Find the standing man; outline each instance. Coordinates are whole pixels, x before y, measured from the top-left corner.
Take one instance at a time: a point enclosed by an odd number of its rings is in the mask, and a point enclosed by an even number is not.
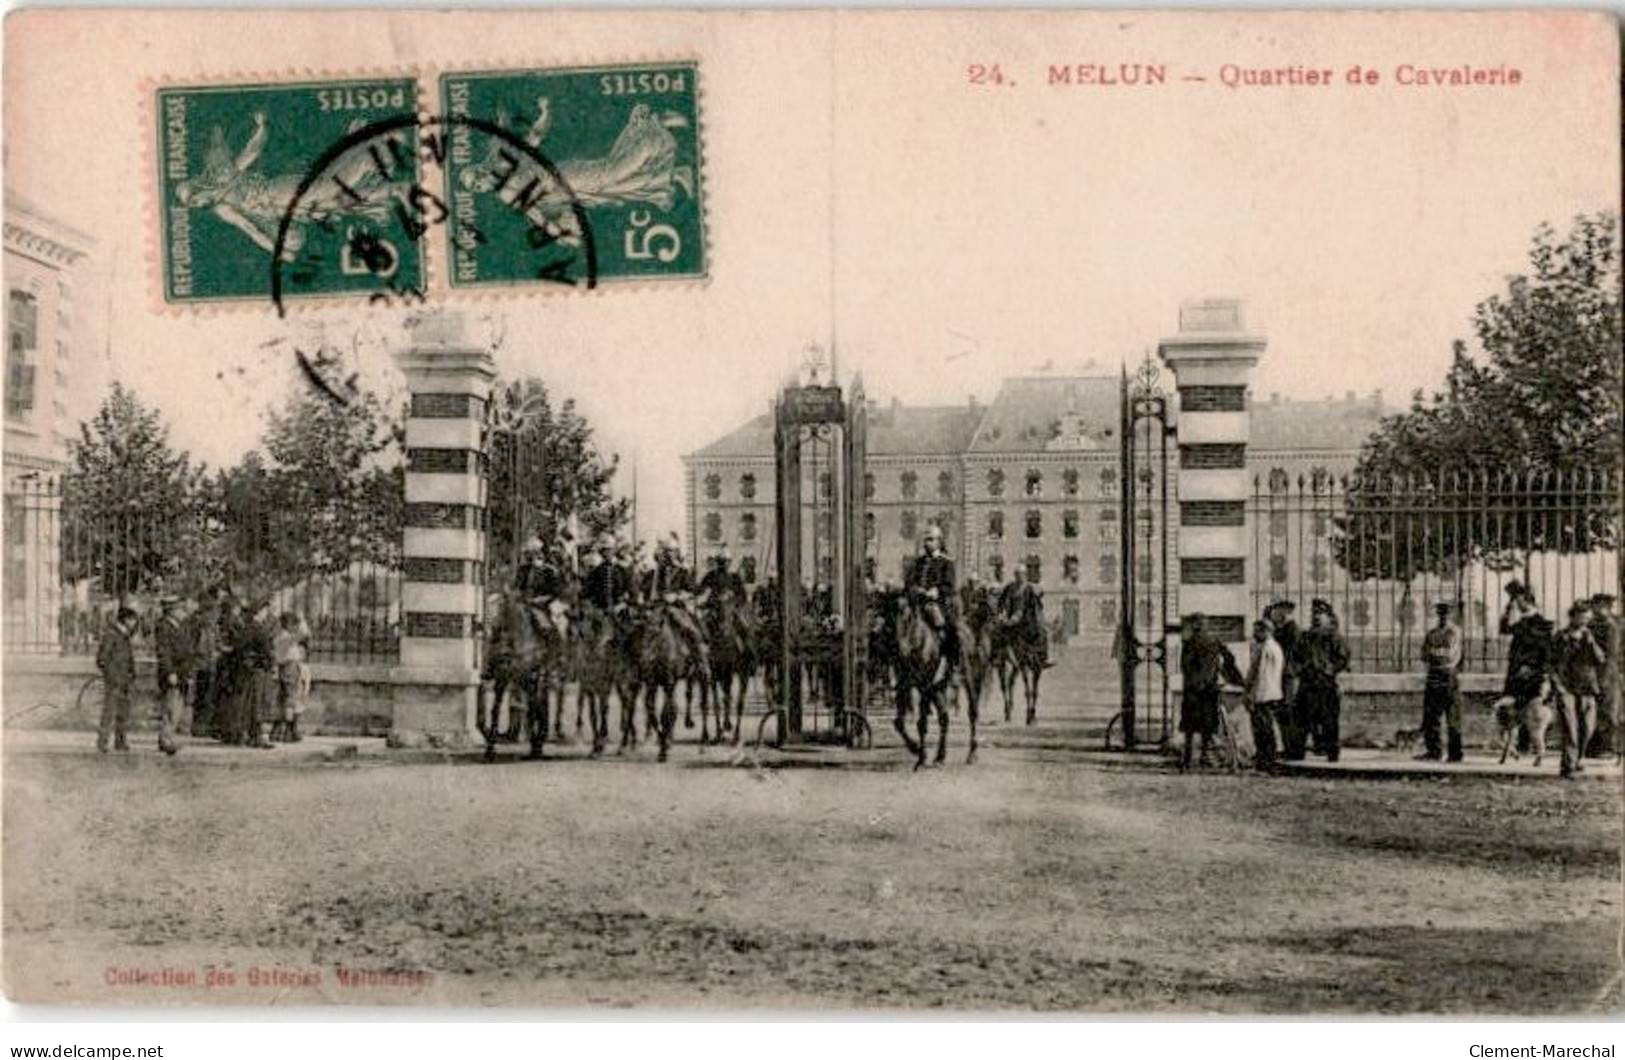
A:
[[[1222,684],[1227,681],[1236,685],[1246,685],[1238,669],[1233,655],[1225,644],[1207,632],[1204,614],[1194,613],[1185,619],[1181,643],[1181,666],[1183,681],[1180,715],[1180,728],[1185,737],[1180,769],[1183,773],[1191,768],[1194,736],[1199,735],[1201,740],[1199,765],[1204,768],[1210,765],[1210,743],[1218,728]]]
[[[1349,654],[1340,633],[1334,611],[1327,601],[1317,598],[1311,604],[1311,628],[1299,636],[1299,654],[1300,658],[1298,696],[1300,701],[1298,716],[1308,722],[1318,751],[1330,762],[1337,762],[1340,756],[1340,692],[1338,676],[1349,668]]]
[[[1596,701],[1599,690],[1598,670],[1607,660],[1589,628],[1590,610],[1586,603],[1577,600],[1569,609],[1567,626],[1556,635],[1553,646],[1552,675],[1560,707],[1559,713],[1563,730],[1561,772],[1566,777],[1583,770],[1582,755],[1595,722]]]
[[[1246,703],[1251,717],[1255,748],[1255,763],[1258,769],[1271,769],[1276,763],[1276,741],[1275,730],[1277,718],[1284,714],[1283,685],[1285,666],[1284,652],[1274,638],[1272,623],[1262,618],[1254,624],[1251,658],[1245,686]]]
[[[1511,636],[1503,694],[1513,700],[1513,717],[1521,718],[1527,705],[1543,692],[1549,672],[1554,641],[1552,623],[1542,615],[1533,592],[1521,582],[1514,580],[1506,584],[1507,603],[1499,622],[1499,633]],[[1518,744],[1520,751],[1527,747],[1528,733],[1520,726]]]
[[[1273,638],[1281,647],[1285,668],[1283,673],[1281,718],[1282,758],[1288,761],[1302,761],[1306,755],[1313,728],[1300,693],[1300,675],[1302,663],[1299,628],[1294,621],[1295,604],[1292,600],[1280,599],[1271,604],[1264,612],[1263,618],[1272,624]]]
[[[1444,754],[1440,739],[1440,722],[1444,719],[1448,736],[1448,762],[1461,762],[1463,755],[1461,732],[1461,708],[1458,676],[1464,657],[1463,633],[1451,620],[1452,604],[1438,601],[1434,606],[1438,619],[1437,625],[1426,634],[1422,646],[1422,654],[1426,668],[1422,728],[1424,750],[1418,760],[1438,761]]]
[[[1612,757],[1621,749],[1620,732],[1620,675],[1617,663],[1617,620],[1614,614],[1615,596],[1599,592],[1590,599],[1591,618],[1589,628],[1605,659],[1600,671],[1600,685],[1598,701],[1598,726],[1596,738],[1592,739],[1591,754],[1600,757]]]
[[[199,606],[193,609],[187,620],[193,662],[191,736],[204,737],[212,735],[215,705],[218,697],[220,652],[220,616],[217,600],[217,591],[211,588],[204,593]]]
[[[957,591],[953,561],[943,552],[943,535],[940,526],[933,523],[925,529],[921,553],[911,566],[904,586],[919,603],[926,621],[940,635],[943,653],[952,671],[960,668],[961,654],[957,628]]]
[[[106,754],[111,740],[113,751],[128,751],[127,732],[135,671],[132,639],[137,613],[127,606],[120,606],[113,621],[102,628],[96,663],[103,679],[103,706],[98,730],[97,751]]]
[[[178,612],[179,600],[175,595],[164,595],[159,598],[160,615],[154,631],[157,688],[159,704],[159,750],[172,756],[180,750],[174,738],[184,710],[185,694],[191,678],[193,648],[189,640],[188,630]]]

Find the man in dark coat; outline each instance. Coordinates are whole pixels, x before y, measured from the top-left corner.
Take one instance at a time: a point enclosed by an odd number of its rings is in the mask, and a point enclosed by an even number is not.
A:
[[[1606,757],[1616,754],[1620,749],[1620,676],[1616,655],[1618,648],[1616,641],[1618,620],[1614,614],[1615,597],[1611,594],[1598,593],[1589,600],[1591,616],[1589,628],[1605,659],[1600,671],[1600,686],[1598,700],[1597,732],[1589,750],[1593,756]]]
[[[1340,698],[1339,675],[1349,668],[1349,653],[1340,632],[1335,613],[1327,600],[1315,599],[1311,607],[1311,627],[1298,637],[1299,661],[1297,694],[1301,703],[1299,716],[1307,720],[1318,752],[1324,754],[1329,762],[1337,762],[1340,756]]]
[[[1446,749],[1440,738],[1441,721],[1445,722],[1448,738],[1448,761],[1461,762],[1463,755],[1461,725],[1462,719],[1458,677],[1464,658],[1462,629],[1451,621],[1452,605],[1445,601],[1434,604],[1439,623],[1423,638],[1422,653],[1426,668],[1422,728],[1425,751],[1418,758],[1436,761],[1445,756]]]
[[[1585,768],[1580,760],[1595,724],[1596,702],[1601,685],[1598,672],[1608,659],[1589,628],[1590,608],[1586,602],[1580,601],[1569,607],[1569,625],[1555,635],[1552,650],[1552,672],[1562,728],[1562,772],[1566,777]]]
[[[133,634],[137,616],[133,609],[120,606],[113,621],[103,627],[97,654],[97,665],[103,680],[103,706],[98,730],[97,751],[107,753],[111,741],[113,750],[128,751],[127,732],[135,673]]]
[[[1554,630],[1552,622],[1542,615],[1534,593],[1519,581],[1514,580],[1506,584],[1507,603],[1499,622],[1500,634],[1510,636],[1503,695],[1513,699],[1513,716],[1521,719],[1525,707],[1543,692],[1549,673]],[[1528,732],[1519,725],[1518,748],[1523,751],[1528,745]]]
[[[193,649],[189,629],[179,614],[179,598],[166,594],[159,599],[160,616],[154,630],[155,668],[159,708],[159,749],[173,756],[179,749],[174,737],[184,709],[186,691],[189,685],[193,666]]]
[[[1200,736],[1201,746],[1199,766],[1210,766],[1210,743],[1218,728],[1222,686],[1226,682],[1239,686],[1245,685],[1245,678],[1240,672],[1233,654],[1226,645],[1208,632],[1204,614],[1194,613],[1185,618],[1180,647],[1182,682],[1180,714],[1180,730],[1185,735],[1181,771],[1191,768],[1194,737]]]
[[[630,603],[632,590],[632,569],[616,550],[613,538],[603,534],[596,545],[597,562],[591,565],[584,579],[583,598],[590,604],[607,613],[614,612]]]
[[[710,598],[729,597],[737,604],[743,603],[748,595],[744,579],[731,568],[729,555],[725,547],[711,558],[710,567],[699,583],[700,592]]]
[[[1281,759],[1287,761],[1301,761],[1306,755],[1313,727],[1299,695],[1301,663],[1300,631],[1294,620],[1295,602],[1281,598],[1268,606],[1263,613],[1263,619],[1271,623],[1273,638],[1282,650],[1285,663],[1282,704],[1279,713],[1282,742]]]
[[[1031,638],[1030,642],[1036,649],[1041,665],[1047,668],[1050,664],[1048,657],[1048,636],[1043,614],[1042,592],[1028,581],[1022,567],[1018,566],[1012,571],[1012,579],[999,593],[999,610],[1004,622],[1010,626],[1028,630]]]
[[[943,653],[951,668],[957,669],[962,658],[957,630],[957,589],[953,561],[943,552],[943,537],[941,528],[933,524],[925,530],[922,554],[912,563],[904,586],[918,603],[927,623],[940,634]]]

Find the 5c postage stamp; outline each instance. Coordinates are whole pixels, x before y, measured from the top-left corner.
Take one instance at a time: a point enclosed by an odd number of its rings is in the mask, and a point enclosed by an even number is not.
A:
[[[376,291],[382,274],[396,290],[423,291],[426,281],[423,239],[402,239],[392,217],[418,182],[416,130],[408,123],[389,144],[398,148],[385,158],[376,141],[356,134],[367,126],[391,119],[414,119],[418,111],[418,80],[408,77],[160,88],[156,100],[163,299],[170,304],[244,301],[270,297],[274,264],[282,270],[284,297],[342,296]]]
[[[453,288],[574,281],[558,258],[538,263],[538,252],[550,244],[561,250],[574,247],[589,256],[598,282],[704,278],[708,268],[696,62],[444,74],[440,79],[441,111],[449,124],[450,150],[445,169],[446,200],[451,212],[448,281]],[[491,125],[515,135],[493,135]],[[528,151],[516,149],[519,136]]]

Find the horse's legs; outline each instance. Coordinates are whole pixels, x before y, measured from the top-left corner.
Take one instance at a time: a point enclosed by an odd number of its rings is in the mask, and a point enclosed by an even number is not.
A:
[[[934,706],[934,693],[929,689],[922,689],[919,693],[918,713],[917,722],[918,744],[914,749],[916,754],[916,769],[923,767],[925,763],[930,714]]]
[[[909,753],[918,756],[920,752],[919,745],[909,733],[907,727],[907,714],[910,706],[907,686],[899,683],[896,694],[896,713],[894,719],[894,727],[904,741]]]
[[[565,703],[565,682],[560,679],[556,691],[556,700],[553,711],[553,734],[555,739],[562,742],[564,738],[563,719]],[[546,703],[554,699],[550,694],[544,701],[544,708],[543,719],[545,724],[547,716]]]
[[[946,755],[949,724],[949,712],[947,706],[942,700],[939,693],[934,699],[938,721],[939,733],[935,764],[940,766],[944,763]]]
[[[1004,705],[1004,719],[1008,724],[1012,719],[1014,694],[1015,672],[1014,666],[1009,661],[1001,661],[997,668],[998,678]]]
[[[550,696],[548,686],[539,676],[526,683],[525,687],[529,728],[530,748],[527,758],[541,760],[548,729]]]
[[[976,690],[970,689],[967,693],[967,714],[969,729],[969,748],[965,764],[975,763],[977,748],[977,725],[979,718],[979,697]]]
[[[674,681],[663,686],[664,702],[660,716],[658,761],[663,762],[667,761],[676,719],[676,683]],[[663,690],[659,688],[652,688],[649,694],[651,701]]]
[[[1023,670],[1023,676],[1027,705],[1026,724],[1031,725],[1035,724],[1038,701],[1039,687],[1042,672],[1036,663],[1031,667]]]

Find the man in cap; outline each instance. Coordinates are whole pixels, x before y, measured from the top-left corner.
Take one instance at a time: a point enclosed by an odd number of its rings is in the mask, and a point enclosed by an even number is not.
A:
[[[1287,599],[1277,599],[1264,610],[1262,618],[1272,624],[1272,637],[1281,648],[1284,660],[1281,718],[1282,760],[1301,761],[1306,755],[1312,727],[1299,696],[1299,675],[1301,666],[1300,631],[1294,620],[1295,603]]]
[[[1284,653],[1273,637],[1273,625],[1266,618],[1254,622],[1250,662],[1245,683],[1245,700],[1251,719],[1255,750],[1255,765],[1260,769],[1271,769],[1276,763],[1276,726],[1279,715],[1283,713],[1283,682],[1285,667]]]
[[[1210,743],[1218,728],[1223,684],[1245,685],[1245,681],[1229,648],[1207,630],[1205,615],[1194,613],[1185,618],[1181,637],[1180,658],[1182,677],[1180,729],[1184,736],[1181,772],[1191,769],[1194,739],[1200,735],[1201,747],[1199,766],[1210,766]]]
[[[1512,580],[1504,588],[1507,601],[1499,622],[1500,634],[1510,636],[1503,695],[1512,699],[1512,717],[1521,718],[1528,704],[1543,693],[1549,676],[1554,629],[1553,623],[1542,614],[1534,592],[1520,581]],[[1520,726],[1518,741],[1519,751],[1527,749],[1528,732]]]
[[[954,564],[943,550],[943,534],[939,525],[931,524],[925,531],[922,543],[922,552],[911,565],[904,585],[919,604],[927,624],[937,631],[941,639],[943,654],[952,670],[960,666],[960,647],[957,629],[957,593]]]
[[[1559,704],[1563,738],[1561,771],[1566,777],[1584,769],[1580,760],[1595,722],[1596,699],[1600,690],[1599,670],[1607,658],[1589,628],[1590,609],[1586,601],[1575,601],[1568,610],[1568,625],[1555,636],[1552,655],[1552,675]]]
[[[1437,761],[1446,753],[1440,742],[1440,722],[1444,719],[1448,737],[1448,761],[1461,762],[1463,755],[1461,732],[1461,709],[1458,675],[1464,660],[1463,633],[1451,620],[1452,604],[1442,601],[1433,605],[1439,621],[1424,637],[1422,655],[1426,668],[1422,728],[1424,750],[1419,759]]]
[[[520,564],[515,573],[515,589],[524,598],[533,602],[547,602],[561,597],[564,593],[565,585],[563,573],[558,564],[549,557],[544,544],[539,536],[531,535],[522,546]]]
[[[127,606],[119,606],[113,621],[102,628],[96,661],[103,680],[103,706],[98,730],[97,751],[107,753],[110,742],[114,751],[128,751],[127,732],[135,671],[132,639],[138,613]]]
[[[180,598],[166,593],[159,598],[160,616],[154,630],[155,667],[159,708],[159,725],[158,744],[161,751],[172,756],[180,749],[175,740],[175,732],[184,710],[185,694],[191,678],[193,647],[179,611]]]
[[[1599,593],[1590,598],[1590,630],[1605,658],[1600,674],[1597,737],[1591,741],[1591,753],[1596,756],[1609,757],[1620,751],[1620,674],[1617,662],[1618,642],[1617,619],[1614,614],[1615,596],[1607,593]]]
[[[1311,627],[1299,636],[1298,717],[1308,722],[1318,752],[1324,754],[1329,762],[1337,762],[1340,756],[1340,691],[1338,676],[1349,668],[1349,654],[1332,607],[1326,600],[1316,598],[1311,605]]]
[[[687,641],[691,653],[703,660],[707,654],[704,635],[692,602],[695,585],[692,573],[685,564],[678,536],[674,531],[659,542],[652,566],[646,577],[649,588],[645,596],[652,603],[664,603],[675,628]]]

